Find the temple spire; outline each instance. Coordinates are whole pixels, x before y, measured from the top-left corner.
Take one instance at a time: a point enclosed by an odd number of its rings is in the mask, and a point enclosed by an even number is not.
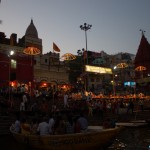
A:
[[[147,32],[141,29],[138,31],[141,31],[141,35],[144,36],[144,33]]]
[[[33,18],[31,18],[31,24],[33,24]]]

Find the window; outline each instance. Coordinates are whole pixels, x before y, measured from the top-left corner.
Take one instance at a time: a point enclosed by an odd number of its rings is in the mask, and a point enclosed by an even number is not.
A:
[[[11,67],[12,69],[16,69],[16,60],[12,59],[11,60]]]

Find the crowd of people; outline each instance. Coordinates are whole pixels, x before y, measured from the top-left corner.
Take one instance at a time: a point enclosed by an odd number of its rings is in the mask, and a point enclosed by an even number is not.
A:
[[[51,97],[47,97],[45,92],[40,92],[35,90],[34,96],[30,97],[29,93],[23,92],[16,97],[16,96],[12,94],[9,100],[9,107],[11,112],[15,111],[15,102],[19,103],[19,110],[17,110],[19,114],[26,114],[26,112],[29,112],[30,119],[26,116],[17,117],[16,121],[14,124],[14,128],[16,132],[20,132],[24,134],[38,134],[42,135],[49,134],[62,134],[67,133],[65,134],[81,132],[87,130],[88,125],[88,121],[85,117],[92,117],[96,115],[100,118],[101,117],[103,121],[103,126],[106,128],[114,126],[114,122],[109,118],[103,118],[103,114],[108,112],[114,114],[119,114],[123,111],[127,114],[134,114],[134,111],[138,109],[142,111],[144,110],[144,99],[119,99],[112,98],[114,99],[108,98],[93,98],[91,92],[87,95],[83,94],[81,100],[75,100],[70,97],[72,93],[66,92],[57,92]],[[87,114],[84,117],[83,114]]]
[[[99,111],[104,111],[102,112],[110,111],[113,113],[119,113],[119,111],[123,108],[127,108],[126,111],[127,113],[132,112],[132,114],[135,107],[135,103],[137,103],[137,100],[142,111],[143,109],[143,103],[144,103],[143,99],[126,99],[127,100],[116,98],[118,99],[112,98],[93,98],[91,92],[88,93],[88,95],[85,95],[84,91],[78,91],[80,92],[82,96],[80,100],[75,100],[77,99],[72,98],[73,93],[72,92],[58,91],[53,92],[50,90],[40,89],[42,90],[32,90],[34,91],[32,97],[31,97],[30,93],[26,93],[24,87],[21,87],[19,91],[15,92],[17,91],[12,90],[8,101],[2,102],[0,100],[0,104],[5,106],[8,105],[9,109],[13,110],[16,106],[15,105],[15,101],[20,104],[19,109],[19,111],[38,111],[43,112],[54,111],[58,111],[62,108],[59,107],[58,103],[63,103],[63,110],[64,109],[69,109],[74,110],[79,109],[76,107],[84,108],[88,109],[89,115],[92,116],[94,112]],[[8,91],[6,90],[1,90],[0,94],[8,99]],[[81,103],[78,101],[82,101]]]
[[[23,116],[17,115],[16,119],[13,125],[12,125],[14,129],[15,132],[24,134],[29,135],[27,134],[42,135],[56,135],[65,134],[78,133],[87,131],[88,127],[88,122],[86,118],[82,112],[77,117],[70,113],[66,113],[54,115],[55,114],[50,114],[47,116],[42,116],[39,118],[31,118],[24,115]]]

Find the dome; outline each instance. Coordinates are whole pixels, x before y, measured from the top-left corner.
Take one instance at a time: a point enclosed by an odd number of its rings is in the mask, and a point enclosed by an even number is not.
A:
[[[38,33],[36,28],[33,23],[33,20],[31,18],[31,23],[30,24],[27,28],[26,31],[25,36],[33,37],[34,38],[38,38]]]

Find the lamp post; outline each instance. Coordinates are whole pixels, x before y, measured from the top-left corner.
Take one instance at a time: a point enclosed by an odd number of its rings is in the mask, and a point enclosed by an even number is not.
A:
[[[85,31],[85,35],[86,49],[86,65],[88,65],[88,55],[87,42],[87,32],[90,28],[91,30],[92,25],[90,25],[86,23],[83,24],[85,25],[80,25],[80,29]],[[88,82],[88,73],[87,75],[87,84]],[[88,84],[87,86],[87,91],[88,89]],[[85,88],[85,90],[86,90],[86,89]]]
[[[86,45],[86,49],[87,55],[86,53],[87,57],[87,65],[88,63],[88,55],[87,42],[87,34],[86,30],[87,32],[90,28],[91,30],[92,25],[90,25],[86,23],[83,24],[85,25],[80,25],[80,29],[85,31],[85,38]]]
[[[113,95],[115,96],[116,95],[116,91],[115,86],[116,85],[115,78],[117,76],[114,71],[116,68],[116,66],[114,66],[112,70],[112,74],[113,78],[112,82],[113,88]]]
[[[9,59],[9,102],[11,99],[11,87],[10,83],[11,77],[11,56],[14,55],[14,51],[11,50],[8,55]]]
[[[114,70],[113,71],[113,87],[114,97],[116,95],[115,84],[115,77]],[[117,69],[116,68],[116,67],[115,65],[113,69]]]
[[[2,24],[2,20],[0,20],[0,24]],[[1,0],[0,0],[0,2],[1,4]]]

